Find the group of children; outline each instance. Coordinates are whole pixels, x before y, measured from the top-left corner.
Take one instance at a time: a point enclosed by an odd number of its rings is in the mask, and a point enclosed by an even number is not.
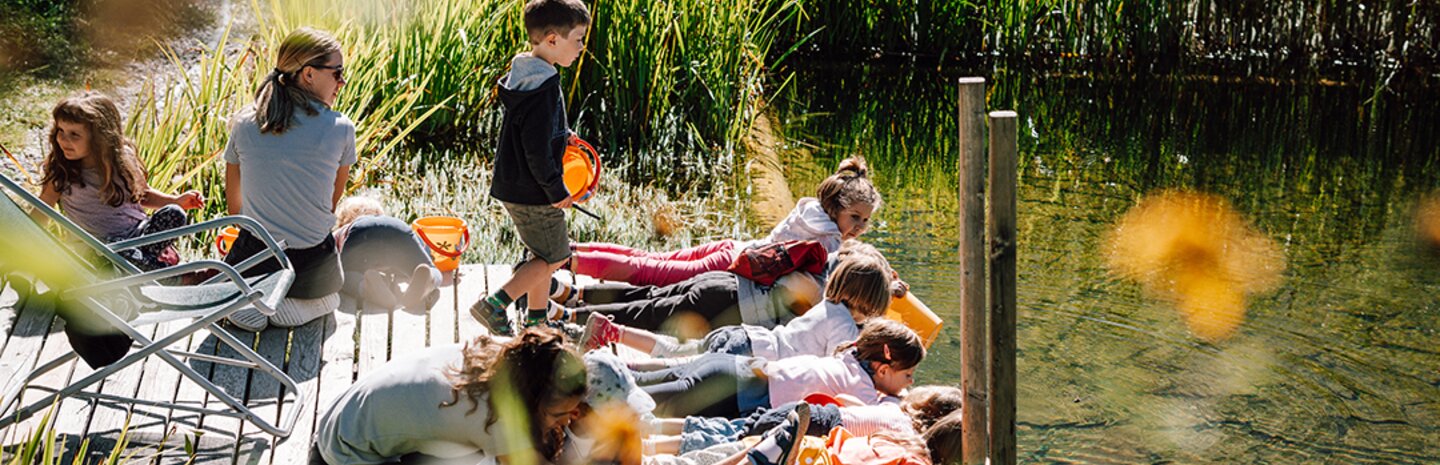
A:
[[[517,55],[497,85],[504,112],[490,194],[503,204],[530,256],[496,292],[475,302],[470,311],[491,332],[467,344],[436,347],[399,358],[358,380],[320,416],[311,463],[471,463],[488,456],[505,463],[538,459],[545,462],[684,463],[793,463],[812,436],[824,437],[819,448],[835,463],[942,463],[953,457],[959,431],[959,389],[941,386],[910,387],[927,349],[912,329],[881,317],[892,298],[903,296],[907,288],[877,249],[857,240],[882,202],[861,159],[848,159],[763,240],[725,240],[661,254],[612,244],[570,242],[564,212],[573,202],[563,182],[561,156],[575,136],[568,126],[557,66],[570,66],[582,52],[591,15],[580,0],[529,0],[523,13],[532,49]],[[229,322],[244,329],[299,325],[334,310],[340,291],[379,305],[424,311],[434,304],[441,278],[424,246],[404,222],[384,215],[377,202],[361,197],[340,202],[356,154],[354,123],[331,108],[345,82],[341,45],[326,32],[302,27],[282,41],[275,64],[256,92],[254,105],[231,119],[230,138],[224,150],[227,212],[254,217],[284,248],[297,276],[281,309],[273,316],[241,310]],[[87,92],[57,104],[40,197],[100,240],[117,241],[186,224],[185,210],[204,205],[199,191],[170,195],[149,187],[132,143],[124,137],[117,105],[102,94]],[[650,429],[646,434],[611,436],[577,424],[603,399],[618,399]],[[130,251],[129,259],[146,270],[176,262],[170,243],[160,243]],[[242,230],[224,260],[235,266],[266,248],[261,238]],[[608,282],[575,289],[552,276],[565,267]],[[649,359],[621,363],[601,347],[619,343],[650,355]],[[242,271],[251,276],[280,266],[271,258]],[[584,326],[578,340],[555,328]],[[708,330],[701,334],[681,328],[683,321]]]

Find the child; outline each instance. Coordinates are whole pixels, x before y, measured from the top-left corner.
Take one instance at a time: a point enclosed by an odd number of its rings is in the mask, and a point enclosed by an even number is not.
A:
[[[738,243],[732,240],[723,240],[669,253],[651,253],[613,244],[593,243],[577,244],[571,262],[573,272],[609,281],[619,281],[633,284],[662,286],[679,282],[707,271],[724,270],[735,260],[738,250],[748,246],[792,240],[817,240],[831,253],[835,252],[845,240],[857,238],[866,231],[872,214],[880,207],[881,197],[867,176],[868,169],[862,158],[850,158],[841,162],[836,172],[819,185],[816,198],[803,198],[783,221],[774,228],[768,237],[752,244]]]
[[[916,434],[927,430],[943,417],[958,410],[963,399],[963,391],[951,386],[931,385],[910,389],[901,400],[899,405],[888,403],[870,406],[808,405],[810,423],[807,430],[811,436],[822,436],[836,427],[844,427],[855,435],[868,436],[879,433]],[[694,417],[655,420],[657,428],[666,435],[656,435],[647,440],[646,450],[653,450],[659,453],[684,453],[731,441],[736,441],[743,437],[760,435],[780,425],[801,402],[784,404],[771,409],[761,409],[746,418],[737,419]]]
[[[737,418],[763,407],[797,401],[814,392],[832,396],[849,395],[867,406],[890,401],[913,382],[913,373],[925,354],[923,344],[914,332],[900,323],[876,318],[867,324],[856,342],[830,357],[802,356],[773,361],[757,358],[715,353],[702,355],[691,363],[655,371],[635,373],[637,384],[656,401],[657,415],[670,417],[699,416]]]
[[[601,316],[590,314],[580,344],[588,350],[613,342],[621,342],[657,357],[672,357],[694,355],[701,352],[734,354],[776,360],[802,355],[824,356],[832,353],[839,345],[856,340],[860,332],[859,325],[870,319],[884,315],[891,298],[890,269],[877,252],[852,254],[841,259],[828,279],[824,292],[824,300],[788,323],[770,328],[745,324],[718,328],[702,339],[681,343],[674,338],[616,325]]]
[[[512,326],[506,309],[516,297],[527,296],[527,321],[537,322],[564,315],[564,307],[550,304],[547,284],[551,275],[568,261],[571,255],[564,210],[572,205],[572,199],[563,181],[562,158],[571,135],[567,122],[557,65],[569,67],[584,50],[584,38],[590,22],[589,10],[578,0],[531,0],[524,6],[524,23],[533,50],[514,56],[509,73],[499,80],[499,96],[505,110],[495,161],[491,196],[500,201],[513,221],[519,238],[533,257],[523,263],[500,289],[474,303],[470,309],[472,315],[495,334],[511,334]]]
[[[628,329],[657,330],[673,317],[683,313],[691,313],[709,323],[708,329],[744,324],[768,328],[783,324],[808,310],[821,300],[826,278],[842,259],[849,254],[866,254],[884,260],[874,247],[849,239],[837,252],[830,254],[827,265],[818,276],[796,271],[783,276],[771,286],[765,286],[736,274],[722,271],[708,272],[672,285],[661,287],[606,283],[576,289],[577,302],[584,304],[573,309],[576,320],[583,317],[600,332],[593,334],[617,337],[624,333],[640,337],[629,340],[643,351],[650,352],[655,339],[644,332],[619,333],[610,329],[608,323],[613,322]],[[589,317],[593,314],[602,314],[611,322]],[[604,337],[604,343],[616,340]],[[592,346],[602,344],[591,339]]]
[[[337,208],[337,223],[334,235],[344,277],[341,291],[352,297],[383,308],[390,309],[400,305],[413,312],[426,312],[439,298],[438,288],[442,279],[427,248],[415,234],[410,225],[396,218],[385,216],[378,201],[370,197],[356,196],[343,199]],[[402,292],[399,285],[403,282],[408,284]]]
[[[205,200],[198,191],[187,191],[175,197],[150,188],[133,142],[124,136],[120,111],[112,98],[98,92],[88,91],[59,101],[52,111],[53,123],[49,136],[52,149],[45,158],[40,199],[51,207],[59,204],[64,214],[89,234],[104,242],[114,242],[184,226],[189,222],[183,210],[201,208]],[[119,252],[142,270],[149,271],[175,264],[179,259],[171,248],[172,239]],[[38,220],[46,218],[36,210],[30,215]],[[158,209],[148,218],[144,212],[145,208]]]
[[[339,42],[329,33],[302,27],[289,34],[279,46],[275,66],[257,89],[255,105],[233,116],[225,153],[225,191],[228,213],[251,216],[285,247],[285,253],[295,272],[295,278],[275,315],[267,318],[254,309],[243,309],[229,317],[230,322],[242,329],[258,332],[270,324],[294,327],[327,314],[338,307],[342,276],[331,228],[337,223],[333,210],[345,188],[351,165],[356,162],[355,125],[345,116],[332,108],[344,83],[344,59]],[[243,228],[224,260],[233,266],[265,249],[265,244]],[[272,258],[242,272],[248,276],[278,270],[279,262]]]
[[[563,430],[578,413],[586,388],[585,366],[556,329],[539,327],[529,329],[512,339],[482,335],[470,344],[432,347],[410,357],[398,358],[353,384],[319,417],[311,464],[384,463],[403,458],[407,460],[466,457],[469,463],[478,463],[485,457],[497,458],[500,463],[534,463],[534,457],[516,457],[520,454],[535,454],[551,463],[562,453]],[[517,417],[502,412],[523,413]]]

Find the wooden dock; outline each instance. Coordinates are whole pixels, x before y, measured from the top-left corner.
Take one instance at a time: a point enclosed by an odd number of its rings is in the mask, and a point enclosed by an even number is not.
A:
[[[96,463],[115,449],[121,431],[128,429],[122,463],[169,464],[305,464],[318,410],[322,411],[359,376],[376,369],[397,354],[424,347],[468,340],[487,331],[467,313],[469,305],[507,280],[511,272],[509,265],[467,265],[458,270],[458,278],[442,287],[441,299],[428,313],[366,308],[344,298],[334,315],[292,329],[271,328],[257,334],[233,329],[235,337],[253,341],[254,350],[288,373],[315,400],[300,406],[269,377],[252,376],[249,369],[192,361],[190,366],[267,418],[279,419],[293,409],[302,409],[293,435],[278,439],[236,419],[179,410],[70,398],[58,404],[53,415],[57,441],[64,441],[66,453],[60,463],[71,463],[82,442],[89,441],[84,463]],[[7,287],[0,299],[0,379],[8,380],[70,350],[59,320],[44,305],[17,305],[17,294]],[[213,407],[219,405],[202,388],[182,380],[180,373],[154,356],[90,387],[87,391]],[[172,347],[203,353],[235,354],[203,329]],[[72,362],[33,384],[58,388],[93,371],[83,363]],[[0,442],[8,447],[18,443],[39,425],[43,413],[0,432]],[[44,393],[30,389],[31,399]]]

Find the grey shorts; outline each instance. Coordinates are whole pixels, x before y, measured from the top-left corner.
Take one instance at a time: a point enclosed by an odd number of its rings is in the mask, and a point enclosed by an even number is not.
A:
[[[567,260],[571,255],[570,243],[564,211],[549,205],[523,205],[501,201],[514,223],[518,236],[530,253],[549,264],[554,264]]]

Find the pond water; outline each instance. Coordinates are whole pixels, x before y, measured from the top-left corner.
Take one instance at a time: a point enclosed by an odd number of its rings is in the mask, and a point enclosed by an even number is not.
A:
[[[1122,76],[1010,70],[998,65],[985,73],[991,109],[1014,109],[1019,113],[1020,148],[1018,302],[1018,438],[1021,463],[1438,463],[1440,453],[1440,258],[1413,239],[1417,200],[1440,185],[1437,91],[1411,90],[1401,94],[1361,81],[1285,81],[1205,76]],[[881,248],[913,290],[946,320],[946,328],[921,368],[920,383],[959,383],[955,82],[964,72],[905,65],[805,66],[776,103],[786,141],[786,175],[795,194],[809,194],[840,158],[856,152],[866,154],[886,202],[867,238]],[[1244,322],[1232,338],[1211,343],[1191,335],[1175,307],[1106,269],[1101,237],[1144,195],[1173,187],[1211,193],[1226,199],[1281,250],[1287,265],[1278,289],[1248,298]]]

